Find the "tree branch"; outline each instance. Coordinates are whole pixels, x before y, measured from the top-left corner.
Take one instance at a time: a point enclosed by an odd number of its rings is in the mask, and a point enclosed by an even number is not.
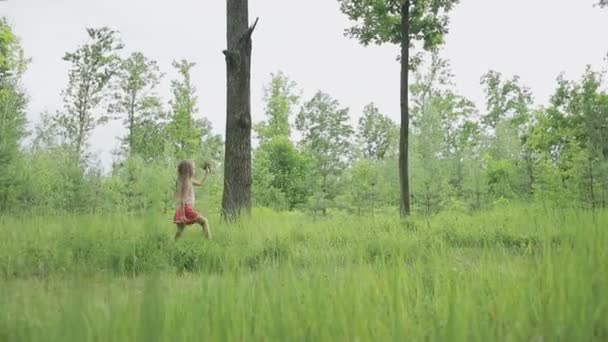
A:
[[[257,17],[254,23],[247,31],[245,36],[247,37],[245,38],[251,38],[252,35],[258,23],[259,19],[259,17]]]
[[[232,52],[228,50],[223,50],[222,52],[225,56],[225,58],[228,63],[231,67],[235,66],[238,58],[238,53]]]

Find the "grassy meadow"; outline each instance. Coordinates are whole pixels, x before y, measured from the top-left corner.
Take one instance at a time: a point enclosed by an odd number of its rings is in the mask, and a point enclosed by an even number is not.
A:
[[[173,228],[168,217],[93,216],[16,218],[0,217],[0,341],[409,341],[608,341],[608,212],[565,210],[549,211],[533,207],[507,206],[476,214],[444,213],[431,218],[417,217],[401,222],[393,212],[373,217],[339,216],[313,221],[303,213],[277,213],[257,209],[252,218],[235,225],[220,224],[212,217],[213,241],[203,240],[200,228],[190,227],[181,241],[173,242]]]

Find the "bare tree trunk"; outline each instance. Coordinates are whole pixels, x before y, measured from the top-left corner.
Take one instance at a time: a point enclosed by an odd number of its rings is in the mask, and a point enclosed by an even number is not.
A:
[[[130,100],[128,117],[129,121],[129,128],[128,126],[129,132],[129,139],[128,137],[129,150],[128,154],[131,156],[133,154],[134,144],[134,132],[135,118],[134,120],[135,112],[135,96],[136,96],[132,91]]]
[[[532,159],[531,152],[527,151],[525,155],[524,160],[525,161],[528,175],[528,187],[527,191],[529,195],[533,195],[534,193],[534,186],[535,180],[534,171],[534,167]]]
[[[481,203],[480,196],[481,198],[480,190],[479,177],[474,177],[476,178],[475,187],[476,206],[476,208],[478,211],[481,207]]]
[[[327,215],[327,195],[328,197],[327,190],[327,174],[325,174],[323,175],[322,186],[322,195],[323,193],[322,201],[323,199],[322,215],[325,216]]]
[[[589,169],[590,179],[589,188],[591,199],[591,205],[593,210],[595,210],[595,199],[594,182],[593,165],[592,158],[588,158]]]
[[[401,122],[400,133],[399,156],[400,195],[401,193],[400,214],[402,218],[410,215],[410,198],[409,179],[408,164],[409,132],[409,96],[408,92],[409,52],[410,39],[409,34],[409,16],[410,0],[402,0],[402,5],[401,14],[402,18],[401,25]]]
[[[371,214],[373,218],[375,215],[375,190],[376,189],[372,190],[372,195],[371,193],[372,198],[371,203]],[[372,187],[375,188],[375,186]]]
[[[238,218],[243,211],[249,215],[251,209],[251,188],[252,184],[251,159],[251,126],[250,81],[252,41],[251,37],[257,23],[257,19],[253,26],[248,27],[248,0],[227,0],[227,50],[223,51],[226,60],[227,70],[227,107],[226,128],[224,186],[222,202],[222,217],[226,220],[233,220]]]

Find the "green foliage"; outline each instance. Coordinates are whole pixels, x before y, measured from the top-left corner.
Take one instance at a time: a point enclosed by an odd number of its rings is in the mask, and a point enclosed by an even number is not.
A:
[[[373,217],[381,197],[379,192],[380,182],[380,177],[377,165],[370,161],[363,159],[355,164],[352,169],[352,180],[351,189],[354,206],[360,214],[362,210],[368,211]]]
[[[126,59],[122,61],[117,76],[117,82],[113,85],[114,93],[109,110],[116,118],[123,118],[123,123],[128,131],[123,144],[128,153],[149,156],[157,155],[164,147],[159,136],[158,120],[163,118],[161,102],[154,90],[158,85],[162,76],[156,61],[147,59],[141,52],[134,52]]]
[[[363,116],[359,119],[357,135],[359,145],[361,146],[363,158],[371,158],[382,161],[385,157],[396,154],[398,137],[399,132],[398,127],[390,118],[380,112],[372,102],[363,109]]]
[[[26,122],[25,111],[26,100],[24,95],[13,84],[0,84],[0,211],[7,209],[10,203],[9,197],[12,197],[13,189],[17,184],[17,178],[20,171],[18,167],[21,156],[19,144],[25,135],[25,126]]]
[[[568,197],[572,204],[580,201],[593,208],[600,206],[605,207],[607,203],[608,183],[604,170],[608,161],[608,102],[608,94],[601,90],[602,75],[589,69],[585,73],[579,82],[567,81],[562,77],[558,78],[557,89],[551,99],[551,105],[543,111],[538,112],[535,119],[537,123],[530,130],[528,144],[534,153],[542,160],[543,168],[554,168],[553,172],[559,175],[558,182],[551,185],[554,189],[567,188],[570,192]],[[544,183],[543,187],[546,191],[559,193],[559,190],[548,190],[549,184]]]
[[[145,163],[141,157],[134,155],[115,168],[112,177],[106,187],[109,190],[107,194],[114,194],[119,195],[107,204],[116,203],[123,211],[136,212],[159,212],[164,209],[164,204],[172,202],[174,189],[170,181],[175,178],[173,170],[167,165],[163,165],[159,163]],[[108,209],[112,211],[111,206]]]
[[[309,193],[306,182],[310,170],[310,160],[305,154],[297,150],[291,140],[290,118],[300,97],[294,94],[295,82],[291,81],[282,71],[271,75],[272,79],[265,89],[264,99],[266,120],[254,126],[261,144],[254,154],[253,171],[253,194],[255,204],[280,210],[292,210],[303,205],[307,200]]]
[[[179,73],[181,78],[173,81],[171,87],[173,95],[171,102],[172,111],[170,114],[169,121],[166,126],[159,126],[157,123],[158,130],[153,129],[151,133],[155,135],[159,132],[166,132],[166,141],[169,149],[177,159],[193,159],[201,163],[204,161],[218,161],[222,159],[223,153],[223,145],[222,138],[218,135],[213,133],[211,122],[206,118],[196,118],[198,112],[196,90],[191,80],[191,71],[195,64],[184,60],[172,63]]]
[[[294,112],[294,108],[299,100],[299,96],[294,94],[294,90],[297,85],[292,81],[282,71],[275,74],[271,74],[271,80],[268,86],[265,87],[264,92],[265,113],[267,120],[257,124],[254,128],[261,143],[263,143],[275,137],[280,136],[290,137],[291,133],[290,124],[290,118]]]
[[[442,201],[447,199],[443,192],[447,186],[447,180],[446,167],[448,164],[446,159],[441,157],[443,151],[442,146],[442,139],[445,132],[441,128],[442,119],[441,116],[441,110],[435,104],[439,101],[433,101],[432,103],[424,105],[424,113],[420,113],[415,126],[419,133],[414,136],[413,146],[415,146],[412,158],[412,173],[413,187],[412,192],[414,205],[422,210],[429,215],[436,212],[442,208]]]
[[[223,138],[219,134],[215,134],[211,123],[207,118],[203,118],[195,120],[195,125],[201,133],[202,149],[200,159],[196,158],[200,163],[205,162],[219,163],[223,161],[224,151],[224,145]]]
[[[359,40],[363,45],[389,43],[398,44],[402,43],[401,30],[401,21],[402,7],[409,3],[410,13],[409,24],[410,40],[415,41],[422,41],[425,50],[431,50],[443,43],[443,38],[447,31],[449,20],[447,14],[459,0],[410,0],[406,1],[396,0],[338,0],[342,12],[355,22],[355,25],[346,31],[347,35]]]
[[[296,118],[296,126],[303,136],[301,143],[305,151],[310,154],[313,160],[316,179],[313,190],[322,201],[315,201],[323,204],[322,212],[326,211],[326,204],[337,196],[339,191],[338,187],[343,169],[347,167],[351,161],[353,148],[351,141],[351,137],[354,133],[349,121],[347,108],[340,108],[339,102],[326,93],[318,92],[312,99],[304,104]]]
[[[166,153],[153,160],[146,160],[138,155],[134,155],[114,166],[111,177],[103,179],[101,186],[101,201],[104,212],[110,213],[115,211],[138,214],[163,213],[171,216],[175,208],[176,165],[180,161],[175,159],[171,153]],[[204,213],[217,212],[219,207],[221,192],[221,178],[212,173],[207,179],[203,187],[195,189],[197,198],[196,208]],[[195,173],[197,179],[201,178],[203,173],[202,163],[195,163],[196,168]]]
[[[440,58],[438,54],[434,53],[425,68],[420,68],[414,75],[415,82],[411,86],[413,105],[411,112],[413,125],[412,150],[412,175],[413,185],[412,190],[414,207],[428,215],[433,214],[463,200],[471,202],[472,188],[477,190],[480,184],[467,184],[468,177],[475,177],[469,172],[478,172],[481,162],[479,147],[481,138],[479,124],[476,117],[477,110],[471,101],[457,94],[451,89],[452,77],[448,62]]]
[[[130,140],[133,147],[130,154],[139,156],[148,162],[166,156],[165,150],[172,150],[170,144],[167,140],[166,126],[165,122],[152,119],[142,119],[135,127],[129,140],[125,140],[125,142]]]
[[[244,228],[217,224],[213,241],[201,241],[200,231],[191,228],[179,243],[171,243],[170,232],[161,226],[162,219],[154,215],[151,220],[122,216],[31,217],[24,219],[0,218],[0,339],[8,341],[79,341],[196,340],[231,341],[306,340],[323,341],[350,340],[373,341],[382,340],[485,341],[506,339],[528,341],[537,339],[579,341],[605,341],[608,303],[602,292],[608,285],[606,254],[608,216],[604,210],[593,216],[582,210],[555,210],[524,207],[506,207],[473,215],[445,213],[429,219],[412,216],[407,227],[394,216],[378,215],[374,218],[342,217],[314,223],[305,214],[256,212],[258,219],[241,221]]]
[[[303,153],[298,151],[290,140],[285,136],[279,135],[263,143],[256,151],[254,161],[254,173],[253,177],[254,185],[254,200],[257,205],[291,210],[304,204],[309,193],[306,182],[310,169],[310,159]]]
[[[25,110],[27,103],[27,98],[21,89],[20,78],[25,69],[27,62],[23,56],[23,52],[19,40],[12,31],[3,17],[0,21],[0,212],[8,210],[14,203],[15,194],[18,190],[20,173],[23,166],[20,144],[26,133],[26,115]]]
[[[448,61],[441,58],[436,48],[446,31],[447,15],[457,1],[341,0],[341,8],[356,23],[347,33],[365,43],[401,42],[402,5],[408,5],[412,48],[422,41],[432,55],[417,54],[409,67],[417,66],[410,89],[411,101],[410,153],[413,209],[426,215],[439,215],[445,211],[469,211],[485,209],[506,201],[531,201],[547,206],[601,208],[608,206],[608,95],[605,89],[605,74],[589,69],[575,82],[559,77],[554,95],[547,107],[534,107],[531,93],[516,76],[510,78],[491,70],[480,80],[486,95],[486,109],[480,113],[472,101],[457,93]],[[107,28],[88,29],[89,41],[63,57],[70,63],[69,82],[64,93],[64,110],[56,115],[42,113],[30,146],[22,148],[26,133],[25,109],[28,102],[19,80],[27,64],[21,44],[3,18],[0,25],[0,212],[84,213],[99,212],[141,213],[173,211],[175,166],[179,159],[195,159],[200,174],[203,162],[210,162],[213,170],[221,170],[224,149],[221,136],[214,134],[211,122],[199,115],[198,101],[191,75],[194,64],[184,60],[173,63],[180,77],[171,83],[172,100],[166,114],[156,91],[162,74],[158,65],[139,52],[122,59],[117,54],[122,45],[115,32]],[[397,126],[372,103],[364,108],[355,135],[346,109],[328,94],[319,92],[294,113],[299,101],[296,83],[282,72],[277,72],[264,89],[265,119],[255,127],[261,145],[254,154],[253,187],[256,205],[283,210],[310,209],[315,217],[331,209],[331,216],[356,213],[378,215],[395,209],[401,185],[397,171]],[[86,152],[87,142],[93,130],[108,119],[122,119],[128,133],[123,142],[123,149],[108,174]],[[213,174],[201,192],[203,210],[216,213],[222,188],[222,174]],[[297,145],[290,138],[292,121],[301,139]]]
[[[84,171],[80,165],[74,162],[72,150],[66,146],[59,146],[51,148],[36,150],[28,154],[25,161],[30,167],[23,170],[23,183],[19,194],[20,202],[24,207],[21,212],[27,213],[33,211],[40,213],[57,213],[66,212],[73,213],[92,212],[94,208],[95,196],[94,187],[95,183],[90,176]]]
[[[195,94],[196,90],[191,81],[191,69],[196,65],[183,59],[182,61],[173,63],[173,67],[179,72],[181,79],[172,81],[172,88],[173,98],[171,102],[172,111],[169,123],[167,127],[167,131],[174,149],[177,158],[182,159],[191,158],[196,155],[201,151],[202,135],[203,133],[194,118],[194,116],[198,111],[196,103],[197,99]]]
[[[500,122],[506,119],[516,124],[522,124],[527,121],[529,113],[529,108],[533,101],[529,89],[522,87],[519,83],[519,77],[515,75],[512,79],[504,80],[502,75],[495,71],[491,71],[482,77],[481,83],[485,88],[487,113],[483,118],[482,122],[490,128],[496,128]]]
[[[410,167],[409,158],[409,140],[410,124],[409,101],[409,70],[415,70],[421,59],[420,55],[410,53],[410,49],[418,43],[422,43],[423,50],[434,51],[442,44],[448,31],[449,13],[458,0],[338,0],[342,12],[346,14],[350,20],[355,22],[353,27],[346,30],[345,35],[358,39],[360,43],[366,46],[373,42],[377,44],[390,43],[399,44],[401,48],[401,82],[400,86],[401,120],[399,151],[399,173],[400,183],[399,188],[401,196],[400,209],[400,215],[404,217],[410,214],[411,200],[409,171]]]
[[[518,76],[507,79],[497,72],[491,71],[482,77],[481,83],[486,94],[486,113],[482,116],[481,121],[487,136],[486,143],[486,177],[488,183],[490,194],[493,198],[512,198],[518,195],[527,197],[532,194],[534,186],[536,157],[527,143],[534,124],[534,118],[531,108],[533,101],[530,90],[521,84]]]
[[[24,56],[24,52],[19,39],[13,32],[5,17],[1,17],[0,20],[0,82],[5,83],[10,80],[18,80],[26,69],[28,61]]]
[[[173,81],[171,86],[173,97],[171,104],[172,111],[169,117],[169,121],[166,125],[149,123],[151,129],[148,133],[157,138],[163,131],[166,135],[164,140],[159,138],[158,143],[166,142],[162,148],[168,148],[176,159],[192,159],[201,163],[205,161],[219,162],[223,156],[223,142],[220,136],[213,133],[211,122],[206,118],[196,118],[198,112],[196,90],[191,80],[191,71],[195,64],[182,59],[182,61],[172,63],[179,73],[181,78]],[[159,143],[158,148],[162,147]]]
[[[495,160],[488,154],[485,159],[487,183],[489,187],[490,194],[495,198],[509,198],[513,197],[513,186],[511,183],[514,177],[515,169],[512,163],[508,160],[503,159]]]
[[[116,36],[117,32],[105,27],[97,29],[90,28],[86,30],[90,41],[72,52],[67,52],[63,58],[66,62],[70,62],[69,78],[68,85],[63,92],[64,100],[64,110],[57,113],[55,121],[63,138],[71,147],[76,158],[81,162],[86,160],[85,151],[90,133],[100,124],[108,118],[98,114],[99,107],[107,94],[108,85],[119,69],[120,59],[116,52],[122,48],[122,44]]]

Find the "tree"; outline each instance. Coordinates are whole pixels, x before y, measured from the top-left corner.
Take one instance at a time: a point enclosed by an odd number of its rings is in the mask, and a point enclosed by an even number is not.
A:
[[[598,4],[597,5],[601,7],[608,7],[608,0],[599,0]]]
[[[441,58],[435,51],[431,56],[422,66],[417,68],[413,82],[410,87],[413,105],[411,109],[412,129],[412,157],[415,162],[412,167],[413,191],[413,202],[427,214],[433,213],[454,201],[464,192],[465,152],[469,148],[474,130],[476,108],[470,100],[458,95],[451,89],[453,85],[451,70],[448,61]]]
[[[518,76],[505,80],[501,74],[495,71],[490,71],[482,77],[481,83],[485,88],[487,114],[483,117],[482,122],[491,129],[496,129],[499,123],[505,119],[513,121],[517,124],[524,123],[528,120],[529,108],[533,101],[529,89],[520,85],[520,80]]]
[[[410,214],[410,191],[408,169],[409,130],[408,77],[409,70],[414,66],[415,59],[410,58],[410,48],[416,41],[422,41],[424,50],[432,50],[443,42],[443,37],[447,33],[449,20],[447,14],[459,0],[339,0],[342,12],[355,22],[355,26],[347,30],[346,34],[357,39],[366,46],[372,43],[380,44],[387,43],[399,44],[401,48],[401,96],[401,124],[399,156],[399,168],[401,201],[400,212],[402,217]]]
[[[369,159],[382,160],[390,153],[398,137],[398,129],[395,123],[388,117],[382,114],[374,104],[371,103],[363,109],[363,116],[359,119],[357,136],[359,141],[359,144],[362,148],[363,157]]]
[[[21,76],[25,71],[29,61],[24,56],[24,52],[21,46],[19,38],[14,33],[4,17],[0,18],[0,82],[4,83],[19,80]]]
[[[120,64],[120,59],[115,52],[123,47],[116,35],[116,31],[104,27],[99,29],[88,28],[87,31],[90,42],[80,47],[76,51],[66,53],[63,59],[71,64],[68,87],[63,91],[64,101],[64,110],[58,113],[55,120],[61,131],[62,136],[71,146],[75,156],[81,161],[85,158],[84,153],[89,136],[98,124],[105,121],[106,117],[97,115],[96,110],[104,99],[105,92],[111,79],[116,73]]]
[[[309,192],[305,182],[307,176],[308,158],[304,153],[298,151],[290,139],[291,132],[290,123],[290,118],[300,97],[294,94],[295,82],[291,81],[284,73],[271,74],[272,80],[265,89],[264,99],[266,120],[256,125],[255,129],[260,141],[260,146],[255,152],[253,174],[253,187],[256,204],[291,210],[305,202]]]
[[[606,207],[608,202],[608,177],[605,172],[608,162],[608,93],[601,91],[603,75],[592,70],[589,66],[579,83],[572,83],[567,96],[568,105],[565,120],[572,129],[574,141],[581,150],[580,164],[585,166],[580,170],[582,181],[582,188],[586,189],[581,199],[589,204],[594,209],[599,206]]]
[[[462,96],[455,94],[451,91],[445,91],[437,98],[436,106],[440,113],[441,129],[443,133],[441,154],[447,160],[450,165],[450,178],[449,182],[457,193],[461,195],[464,178],[464,160],[466,151],[476,144],[479,131],[477,119],[475,116],[477,109],[472,101]]]
[[[237,219],[243,211],[250,213],[251,207],[251,188],[252,184],[251,161],[251,127],[250,79],[251,69],[252,35],[258,20],[249,28],[248,9],[248,0],[227,0],[227,48],[224,52],[227,68],[227,109],[225,141],[224,188],[222,203],[222,217],[227,220]]]
[[[481,84],[485,87],[487,113],[481,118],[487,132],[493,137],[489,142],[488,166],[499,165],[501,170],[506,170],[507,166],[515,171],[504,173],[506,175],[512,175],[519,179],[508,179],[504,177],[489,176],[488,180],[504,182],[500,186],[490,184],[493,189],[503,189],[499,192],[494,191],[494,194],[504,197],[515,194],[518,190],[523,193],[531,194],[533,190],[534,176],[534,158],[531,150],[527,149],[525,144],[531,121],[531,108],[533,101],[530,90],[521,84],[518,76],[507,79],[497,72],[491,71],[482,77]],[[491,171],[491,167],[487,169]]]
[[[362,159],[355,164],[352,169],[351,192],[353,199],[352,203],[356,206],[358,214],[361,215],[362,209],[369,209],[372,216],[374,216],[376,206],[379,199],[379,193],[378,189],[380,181],[377,166],[374,162],[367,159]]]
[[[172,111],[170,121],[167,126],[167,131],[170,138],[177,157],[182,159],[191,158],[197,155],[201,151],[202,133],[200,125],[195,121],[194,116],[198,111],[197,104],[196,89],[191,82],[191,69],[196,65],[183,59],[182,61],[173,63],[173,67],[179,72],[181,79],[171,81],[171,88],[173,96],[171,103]]]
[[[254,185],[254,191],[256,203],[260,205],[270,206],[292,210],[298,206],[304,204],[310,191],[307,186],[306,181],[309,170],[309,161],[307,155],[297,150],[289,138],[283,135],[279,135],[263,143],[256,152],[254,160],[254,171],[253,175]]]
[[[313,158],[320,181],[319,188],[323,202],[331,200],[337,195],[337,190],[334,186],[336,179],[349,164],[352,150],[351,137],[354,132],[348,121],[348,108],[340,108],[339,102],[326,93],[318,92],[311,100],[305,103],[296,118],[296,127],[303,135],[302,145]],[[326,206],[321,210],[326,213]]]
[[[438,93],[426,96],[420,107],[415,107],[412,111],[415,124],[411,141],[413,166],[411,172],[411,176],[415,181],[412,187],[413,201],[414,206],[419,205],[425,214],[429,215],[439,210],[446,199],[443,192],[447,187],[447,162],[443,147],[445,133],[442,126],[442,96]]]
[[[123,142],[130,154],[137,153],[141,150],[145,149],[147,143],[145,139],[137,139],[139,135],[145,135],[149,130],[150,126],[161,114],[161,104],[160,100],[154,91],[158,85],[162,76],[156,61],[147,59],[141,52],[136,52],[122,62],[118,71],[118,78],[115,87],[113,102],[110,106],[110,112],[120,117],[124,117],[124,124],[127,128],[127,136]]]
[[[443,91],[447,90],[449,86],[453,85],[453,78],[448,61],[440,57],[439,51],[433,51],[428,60],[428,66],[424,67],[427,63],[421,62],[422,65],[417,65],[414,77],[414,81],[409,88],[412,98],[413,105],[410,116],[413,124],[416,125],[417,114],[425,112],[427,106],[433,102],[433,98],[440,97]]]
[[[161,154],[162,142],[161,136],[156,123],[158,118],[162,117],[160,99],[154,93],[154,89],[159,83],[161,76],[157,63],[148,59],[142,53],[136,52],[121,62],[116,84],[114,86],[114,102],[110,104],[109,112],[115,114],[117,118],[124,116],[124,124],[127,128],[127,137],[122,141],[127,153],[127,159],[122,170],[128,180],[123,188],[126,195],[127,202],[133,209],[140,206],[142,189],[139,183],[138,170],[135,166],[139,160],[138,155],[147,159],[151,159]],[[150,151],[155,154],[151,156]]]
[[[0,84],[0,210],[5,209],[8,202],[10,188],[17,183],[16,179],[17,171],[15,168],[17,160],[20,158],[20,142],[24,138],[26,133],[25,128],[26,122],[25,107],[27,103],[25,96],[20,90],[9,84]]]
[[[558,79],[557,89],[551,98],[550,106],[536,113],[537,117],[531,130],[527,144],[539,157],[539,184],[534,185],[540,190],[542,196],[550,196],[568,204],[579,203],[585,204],[592,208],[608,206],[608,134],[608,93],[602,90],[603,75],[588,68],[579,82],[565,80],[562,75]],[[549,182],[545,176],[552,173],[554,181]]]
[[[268,119],[254,126],[261,144],[277,136],[282,136],[290,137],[291,133],[289,117],[293,114],[294,108],[299,100],[299,96],[293,93],[297,83],[290,80],[282,71],[275,74],[271,74],[271,79],[270,83],[264,90],[265,114]]]
[[[463,124],[459,139],[459,148],[461,152],[461,156],[458,160],[461,172],[459,179],[459,184],[456,189],[467,203],[471,209],[480,209],[484,203],[483,199],[483,195],[485,191],[485,183],[482,182],[483,174],[483,154],[484,152],[482,143],[484,137],[481,131],[480,124],[473,120],[468,120]]]
[[[164,157],[167,144],[167,126],[166,122],[151,117],[149,118],[142,118],[134,128],[132,138],[132,147],[129,156],[138,155],[145,161],[149,161]]]
[[[21,76],[27,65],[19,39],[14,34],[4,18],[0,19],[0,211],[7,210],[9,203],[9,197],[13,197],[13,187],[18,184],[17,175],[18,175],[17,162],[20,157],[20,143],[26,134],[25,126],[26,122],[25,108],[27,104],[26,96],[20,87]]]

